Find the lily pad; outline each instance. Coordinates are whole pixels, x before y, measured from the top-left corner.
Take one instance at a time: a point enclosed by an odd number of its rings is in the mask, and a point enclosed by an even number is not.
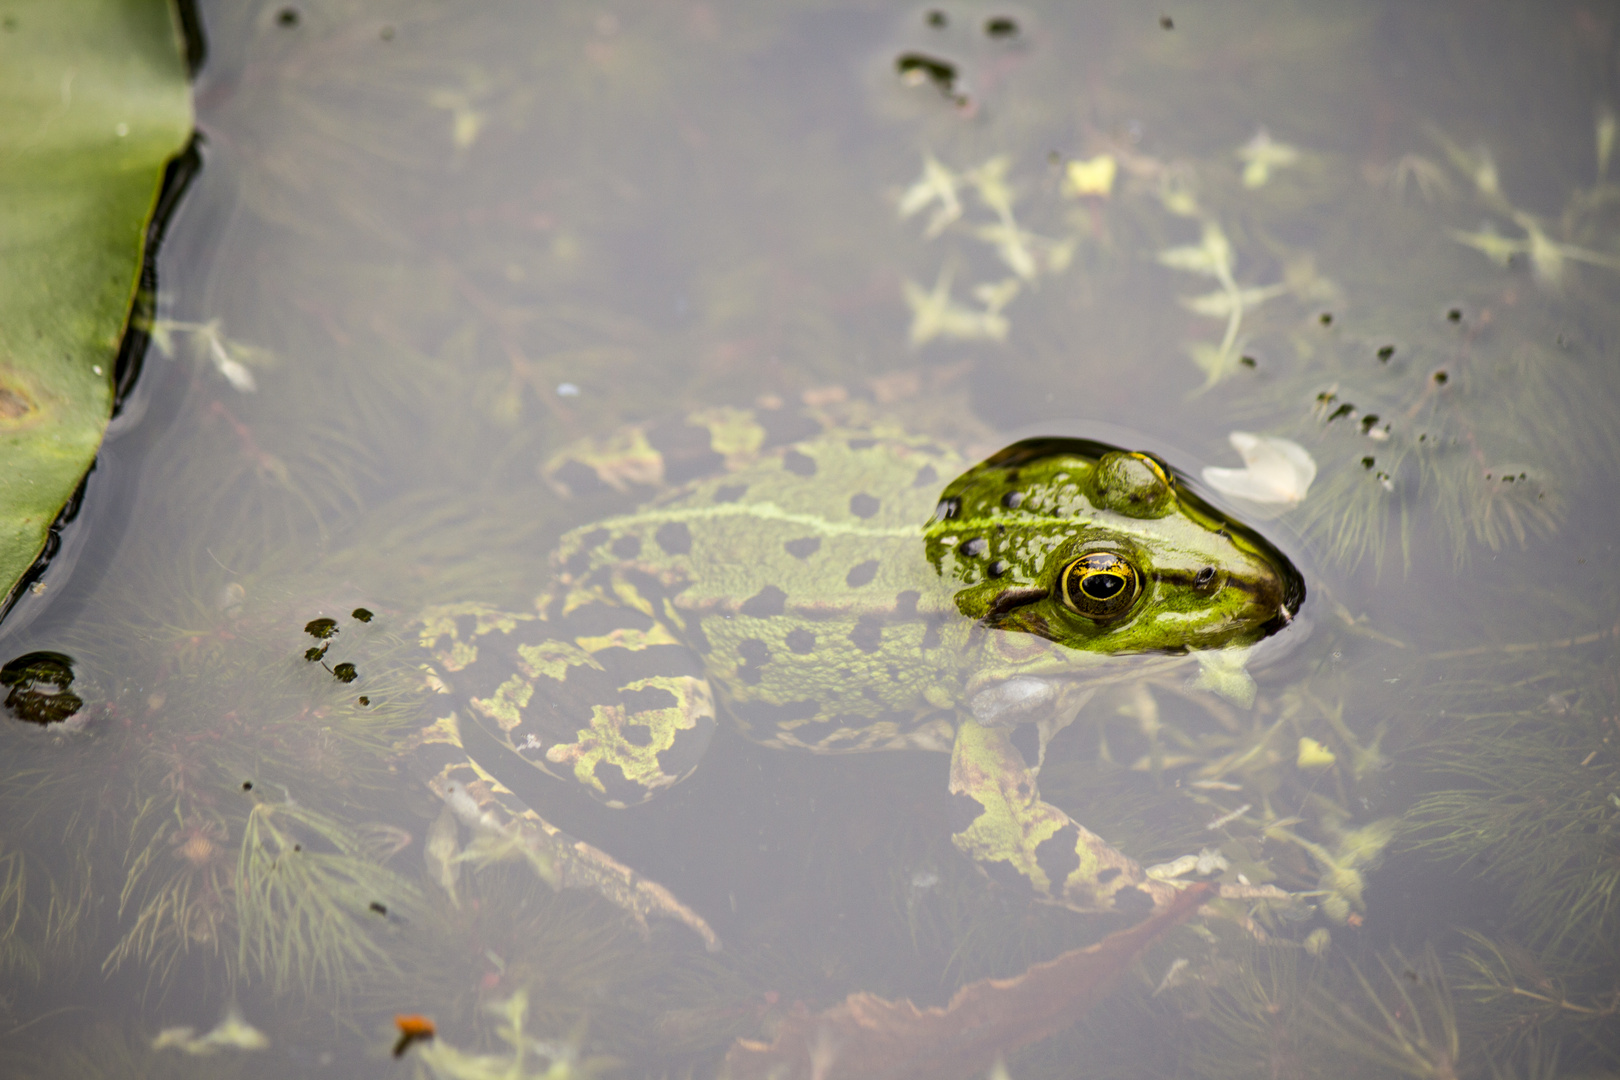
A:
[[[13,0],[0,5],[0,262],[0,595],[0,612],[8,610],[20,585],[49,542],[51,528],[94,462],[114,406],[117,356],[138,287],[146,238],[169,162],[191,138],[192,114],[185,53],[177,14],[170,0]]]

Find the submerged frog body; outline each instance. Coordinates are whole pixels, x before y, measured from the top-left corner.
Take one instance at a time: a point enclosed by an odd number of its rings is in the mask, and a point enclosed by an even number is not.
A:
[[[722,716],[763,745],[832,754],[914,748],[951,753],[950,790],[960,813],[954,844],[994,876],[1076,910],[1109,910],[1134,890],[1159,903],[1175,891],[1041,798],[1035,781],[1046,745],[1098,687],[1184,662],[1189,652],[1246,648],[1287,623],[1304,597],[1302,579],[1271,544],[1203,503],[1156,457],[1076,439],[1026,439],[971,467],[944,445],[897,431],[831,428],[808,437],[783,418],[729,412],[688,428],[681,458],[636,435],[615,454],[580,455],[557,463],[553,473],[577,484],[604,481],[663,479],[695,462],[732,466],[719,475],[689,481],[638,510],[568,532],[554,556],[555,585],[524,615],[461,606],[428,613],[423,630],[436,684],[453,694],[458,708],[417,740],[434,763],[433,785],[468,825],[524,832],[565,883],[590,884],[637,914],[672,912],[706,933],[699,919],[601,853],[556,832],[464,753],[460,725],[474,722],[537,769],[580,784],[610,806],[637,804],[692,773]]]

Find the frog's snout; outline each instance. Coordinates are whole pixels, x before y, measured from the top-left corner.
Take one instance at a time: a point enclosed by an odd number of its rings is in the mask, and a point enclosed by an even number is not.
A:
[[[1036,710],[1055,704],[1058,696],[1057,686],[1052,680],[1024,675],[1002,680],[975,694],[970,701],[970,708],[976,720],[982,725],[1000,727],[1013,726],[1023,722]]]

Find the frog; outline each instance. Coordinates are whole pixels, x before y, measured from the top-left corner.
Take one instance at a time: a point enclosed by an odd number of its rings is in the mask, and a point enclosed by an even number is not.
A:
[[[1098,690],[1201,660],[1237,657],[1293,622],[1305,598],[1304,579],[1277,546],[1200,496],[1186,477],[1153,452],[1074,437],[1024,438],[975,462],[944,440],[881,421],[857,423],[780,408],[707,410],[669,426],[640,428],[553,457],[545,472],[559,491],[655,489],[640,505],[567,531],[552,554],[552,583],[525,612],[466,603],[429,610],[419,624],[427,683],[455,705],[409,741],[431,789],[445,801],[437,835],[464,825],[478,838],[523,852],[554,885],[592,888],[645,924],[654,915],[686,922],[713,950],[720,942],[704,919],[661,886],[551,824],[497,777],[497,764],[470,751],[469,727],[507,763],[520,761],[617,809],[647,802],[692,775],[722,721],[764,747],[819,754],[919,751],[947,754],[954,846],[992,879],[1044,902],[1086,913],[1168,905],[1182,886],[1160,878],[1040,796],[1038,777],[1049,745]],[[453,895],[454,875],[441,858],[437,874]]]

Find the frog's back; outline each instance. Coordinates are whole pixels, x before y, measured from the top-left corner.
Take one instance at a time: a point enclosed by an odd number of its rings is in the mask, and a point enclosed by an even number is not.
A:
[[[706,674],[749,736],[765,743],[834,752],[909,746],[947,747],[954,675],[941,630],[956,617],[951,593],[925,558],[920,538],[942,484],[961,470],[961,458],[927,438],[835,428],[806,440],[767,451],[733,471],[691,482],[645,509],[575,530],[564,538],[558,553],[558,587],[549,604],[548,620],[603,605],[655,621],[700,657]]]

